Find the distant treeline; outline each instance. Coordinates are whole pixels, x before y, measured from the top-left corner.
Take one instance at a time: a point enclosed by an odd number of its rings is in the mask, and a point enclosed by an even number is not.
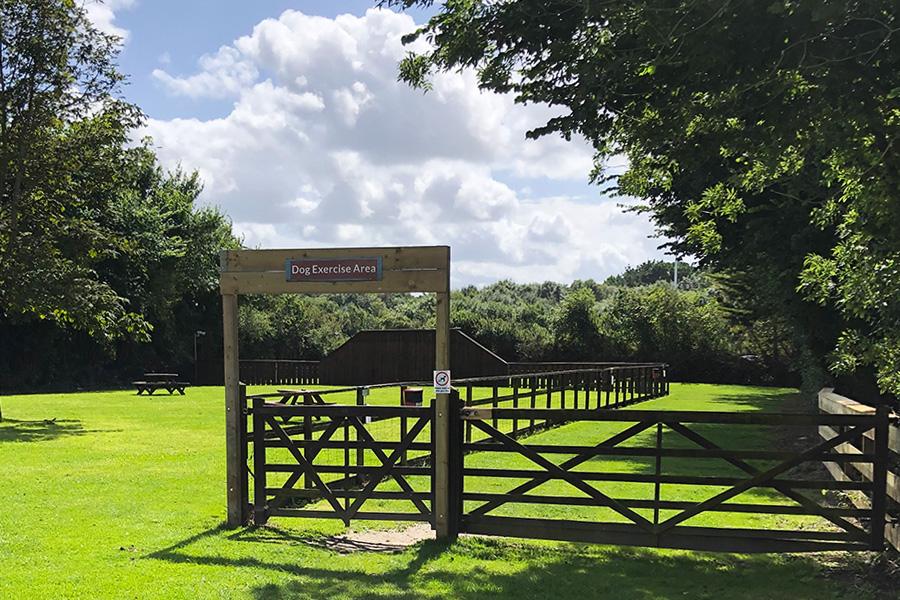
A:
[[[663,361],[669,363],[676,380],[772,384],[797,384],[794,351],[778,323],[755,321],[747,325],[729,305],[726,289],[714,276],[696,270],[686,263],[679,264],[679,288],[672,286],[673,264],[652,260],[599,283],[589,279],[566,285],[553,282],[522,284],[505,281],[479,288],[470,286],[452,292],[450,321],[505,359],[513,361]],[[162,278],[163,269],[150,279],[164,278],[166,285],[145,298],[157,301],[149,342],[122,341],[108,343],[40,321],[15,323],[0,318],[0,328],[4,341],[0,357],[4,391],[54,388],[101,387],[126,383],[146,369],[172,369],[194,379],[193,345],[196,332],[198,355],[197,376],[202,383],[219,383],[221,376],[221,315],[212,259],[203,261],[207,273],[199,288],[180,276],[197,256],[189,254],[172,260],[173,274]],[[434,327],[434,296],[346,294],[330,296],[250,296],[240,299],[241,354],[242,358],[320,359],[361,329],[423,328]],[[201,236],[211,257],[213,239],[223,242],[221,222],[211,239]],[[216,220],[211,214],[199,213],[197,217]]]
[[[718,284],[717,277],[699,272],[686,263],[679,263],[679,288],[673,287],[673,263],[652,260],[599,283],[589,279],[567,285],[551,282],[524,284],[502,281],[480,288],[469,286],[451,293],[451,322],[507,360],[526,361],[668,361],[677,380],[794,384],[799,381],[794,365],[793,350],[777,323],[758,321],[747,325],[729,305],[725,286]],[[361,329],[418,328],[434,327],[434,298],[430,295],[362,295],[251,297],[240,308],[242,357],[320,359]]]

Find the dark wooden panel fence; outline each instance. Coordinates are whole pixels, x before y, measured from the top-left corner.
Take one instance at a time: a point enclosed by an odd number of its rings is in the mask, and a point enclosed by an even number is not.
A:
[[[430,381],[435,363],[435,331],[423,329],[397,329],[393,330],[367,330],[359,332],[323,359],[320,368],[321,383],[331,385],[364,385],[406,381]],[[507,362],[460,330],[453,328],[450,332],[450,363],[456,378],[478,376],[500,376],[508,373]]]
[[[244,359],[240,361],[240,380],[244,383],[250,385],[313,385],[319,383],[319,361],[276,359]]]

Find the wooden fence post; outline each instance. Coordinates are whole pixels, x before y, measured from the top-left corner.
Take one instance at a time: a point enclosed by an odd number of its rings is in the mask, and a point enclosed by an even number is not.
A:
[[[463,422],[461,416],[461,412],[463,405],[458,392],[454,387],[449,396],[448,431],[449,435],[448,456],[448,487],[446,531],[443,537],[449,541],[454,541],[458,537],[463,510],[463,473],[464,463],[463,440]]]
[[[532,375],[530,379],[530,384],[531,389],[530,394],[530,408],[532,409],[536,408],[537,393],[538,379],[536,376]],[[534,432],[535,422],[533,418],[529,422],[529,434],[532,434]],[[466,421],[468,426],[469,421]]]
[[[518,382],[515,382],[513,389],[513,408],[515,409],[519,408],[519,391]],[[518,419],[513,419],[512,424],[512,430],[511,435],[515,436],[518,432]]]
[[[492,390],[492,400],[491,405],[493,409],[498,408],[498,399],[499,391],[497,385],[493,385]],[[493,427],[497,430],[498,424],[498,419],[495,417],[493,417],[492,422]]]
[[[471,443],[472,439],[472,426],[470,422],[466,421],[464,426],[465,428],[465,443]],[[466,385],[466,400],[465,405],[470,406],[472,402],[473,398],[473,387],[471,383]]]
[[[306,412],[303,417],[303,434],[304,444],[303,453],[308,462],[312,453],[311,444],[313,437],[313,424],[312,417]],[[312,406],[315,402],[310,394],[303,394],[303,406]],[[312,478],[305,475],[302,479],[302,487],[311,489],[313,485]]]
[[[238,300],[236,294],[226,294],[222,296],[223,312],[223,348],[225,384],[227,510],[227,524],[230,528],[244,525],[246,490],[241,491],[242,471],[246,470],[246,464],[241,464],[242,452],[240,446],[242,442],[241,429],[241,420],[246,428],[244,409],[241,405],[239,374],[238,325]]]
[[[266,497],[266,486],[267,482],[266,469],[265,430],[265,423],[261,410],[266,401],[262,398],[253,398],[253,407],[254,475],[254,491],[253,504],[254,510],[253,517],[255,525],[260,526],[266,523],[268,516],[268,511]]]
[[[607,369],[604,373],[605,400],[605,406],[608,407],[610,403],[610,398],[612,387],[612,371]]]
[[[361,483],[361,476],[362,472],[360,468],[364,466],[364,450],[362,446],[359,434],[354,427],[354,438],[357,443],[356,456],[356,461],[357,471],[356,475],[357,479],[357,483]],[[356,406],[364,406],[365,402],[364,390],[363,386],[356,389]]]
[[[579,374],[575,373],[571,378],[574,398],[573,403],[573,408],[577,411],[579,404]]]
[[[240,433],[240,459],[242,467],[239,488],[241,491],[241,524],[247,524],[250,519],[250,507],[249,494],[248,447],[250,441],[248,427],[250,419],[247,401],[247,386],[243,383],[239,383],[239,393],[241,409],[239,433]]]
[[[615,408],[619,408],[619,400],[620,390],[622,386],[622,381],[621,376],[618,369],[613,376],[614,382],[613,384],[615,388],[614,400],[614,404]]]
[[[663,424],[659,421],[656,428],[656,441],[655,446],[656,450],[655,457],[654,506],[653,523],[656,527],[659,523],[660,504],[661,494],[661,473],[663,437]]]
[[[874,429],[875,441],[875,454],[873,466],[872,488],[871,549],[877,551],[884,550],[885,534],[885,526],[887,469],[889,458],[888,449],[889,423],[890,407],[882,404],[876,408],[876,424]]]
[[[434,480],[434,499],[432,510],[437,539],[452,539],[457,534],[452,530],[450,498],[450,467],[451,407],[450,394],[436,394],[432,425],[434,444],[433,476]],[[450,369],[449,327],[450,300],[448,270],[446,291],[436,293],[436,333],[435,370]]]

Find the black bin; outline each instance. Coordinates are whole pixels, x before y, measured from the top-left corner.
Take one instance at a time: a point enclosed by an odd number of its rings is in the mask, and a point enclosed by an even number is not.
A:
[[[421,407],[423,403],[423,388],[417,387],[405,387],[401,387],[401,405],[406,406]]]

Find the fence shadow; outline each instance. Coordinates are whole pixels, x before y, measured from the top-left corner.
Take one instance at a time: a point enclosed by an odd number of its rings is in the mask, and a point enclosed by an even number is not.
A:
[[[438,596],[468,600],[487,598],[509,599],[575,597],[629,599],[669,599],[705,596],[713,590],[729,590],[729,598],[759,598],[771,591],[771,580],[795,580],[797,573],[817,569],[813,559],[796,557],[786,560],[770,555],[752,556],[669,553],[639,549],[596,547],[592,549],[572,544],[544,547],[531,544],[512,544],[504,541],[469,538],[449,547],[436,542],[425,542],[411,552],[409,561],[396,569],[370,574],[355,570],[297,569],[298,579],[284,584],[266,584],[253,589],[256,600],[279,600],[291,598],[369,598],[374,597],[411,598]],[[797,590],[785,590],[785,597],[808,598]],[[739,588],[734,584],[737,576],[744,582]],[[503,564],[515,564],[514,569],[506,568]]]
[[[337,549],[322,547],[322,534],[293,532],[274,528],[244,529],[231,532],[221,525],[201,532],[143,557],[175,564],[250,569],[265,582],[267,575],[279,582],[264,583],[250,590],[255,600],[277,600],[293,598],[415,598],[439,596],[474,600],[488,597],[504,599],[579,597],[648,600],[707,596],[717,590],[728,590],[729,598],[757,600],[771,593],[773,581],[785,581],[784,598],[815,598],[828,583],[809,581],[810,573],[821,573],[821,564],[814,555],[801,556],[716,554],[562,543],[556,544],[519,542],[465,535],[453,544],[429,539],[407,548],[376,569],[365,568],[369,558],[383,551],[379,549],[362,549],[349,556]],[[314,561],[285,558],[267,559],[270,544],[311,546]],[[209,538],[219,538],[222,543],[241,542],[239,549],[219,547],[220,553],[190,547]],[[842,573],[832,571],[829,577],[841,579]]]
[[[89,433],[83,426],[80,420],[68,419],[33,420],[18,420],[5,418],[0,423],[0,443],[7,442],[41,442],[69,436],[80,436]]]

